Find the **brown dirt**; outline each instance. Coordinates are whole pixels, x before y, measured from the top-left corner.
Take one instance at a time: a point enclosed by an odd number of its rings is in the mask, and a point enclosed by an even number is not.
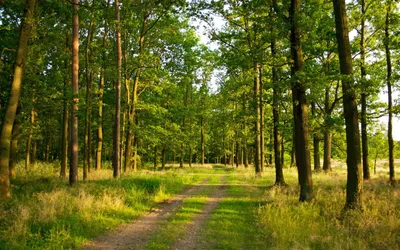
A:
[[[221,198],[224,197],[226,187],[226,183],[224,181],[225,176],[222,176],[221,179],[224,184],[218,185],[216,191],[213,196],[214,197],[209,197],[207,203],[203,209],[202,213],[196,216],[192,221],[185,229],[185,234],[182,238],[177,240],[173,246],[169,249],[189,250],[194,249],[207,249],[206,242],[202,242],[201,236],[201,231],[200,231],[204,224],[209,218],[211,214],[218,206],[221,201]],[[204,244],[204,248],[200,247]]]
[[[184,191],[170,200],[164,203],[158,208],[130,223],[118,227],[115,231],[109,232],[89,242],[83,246],[82,250],[92,250],[96,249],[103,250],[132,249],[143,249],[156,231],[158,227],[164,223],[177,212],[182,205],[185,198],[195,195],[201,192],[208,179],[201,184],[192,187]]]

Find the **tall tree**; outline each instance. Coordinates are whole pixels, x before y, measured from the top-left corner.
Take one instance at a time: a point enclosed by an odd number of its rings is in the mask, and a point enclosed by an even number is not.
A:
[[[70,185],[74,185],[78,180],[78,155],[79,151],[78,134],[78,118],[79,86],[79,16],[78,14],[79,0],[73,0],[72,36],[72,94],[73,92],[71,111],[71,126],[70,131],[71,135],[70,144],[70,170],[69,181]]]
[[[308,122],[308,109],[306,99],[306,89],[299,73],[303,70],[303,53],[301,45],[300,26],[299,28],[300,20],[299,12],[300,6],[300,0],[291,0],[290,13],[291,35],[291,53],[293,62],[292,69],[292,73],[294,80],[292,91],[294,124],[296,161],[298,169],[298,175],[300,187],[300,201],[309,201],[314,199],[313,187],[311,169]]]
[[[121,38],[120,23],[120,12],[119,1],[115,0],[116,22],[116,29],[117,51],[117,77],[116,92],[115,103],[116,101],[115,108],[114,130],[113,141],[113,163],[112,161],[113,169],[113,174],[114,178],[118,178],[120,175],[120,134],[120,128],[121,124],[120,120],[121,112],[121,83],[122,73],[121,69],[122,59]]]
[[[105,10],[104,19],[104,28],[103,39],[102,43],[103,47],[102,58],[101,57],[102,62],[100,72],[100,80],[98,92],[98,107],[97,130],[97,138],[96,161],[96,170],[100,170],[102,163],[103,140],[103,101],[105,82],[105,76],[106,58],[106,54],[105,49],[106,51],[108,45],[107,38],[108,30],[107,11],[110,5],[110,0],[108,0]]]
[[[30,37],[33,24],[32,18],[34,17],[34,13],[37,0],[26,0],[25,5],[24,16],[20,32],[14,68],[13,79],[9,96],[5,115],[2,124],[2,128],[0,136],[0,198],[6,198],[11,197],[10,188],[9,165],[11,140],[13,128],[20,96],[21,94],[21,84],[26,56],[28,48],[28,41]]]
[[[340,65],[340,72],[342,75],[342,82],[343,102],[346,130],[346,134],[347,170],[347,176],[346,199],[345,209],[362,209],[362,197],[363,185],[361,161],[360,141],[360,137],[358,119],[357,101],[354,86],[353,71],[351,49],[349,39],[348,25],[345,0],[333,0],[336,29],[336,35],[337,39]]]
[[[392,123],[393,117],[393,111],[392,88],[392,70],[391,53],[389,45],[390,38],[389,31],[390,22],[391,14],[391,7],[392,1],[388,0],[386,2],[386,9],[385,32],[385,42],[384,40],[386,57],[387,71],[386,80],[388,95],[388,130],[387,135],[388,139],[389,161],[389,176],[390,174],[389,180],[393,186],[395,183],[395,179],[394,156],[394,152],[393,131],[393,127]]]

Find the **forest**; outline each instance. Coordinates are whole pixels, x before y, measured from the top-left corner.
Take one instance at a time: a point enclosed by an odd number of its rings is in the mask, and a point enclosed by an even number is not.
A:
[[[50,0],[0,0],[0,249],[400,249],[400,188],[395,174],[400,168],[400,132],[394,127],[398,124],[400,80],[400,4],[392,0]]]

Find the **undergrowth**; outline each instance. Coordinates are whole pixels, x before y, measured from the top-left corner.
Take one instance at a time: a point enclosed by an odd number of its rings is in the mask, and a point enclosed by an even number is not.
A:
[[[113,179],[111,170],[102,170],[90,173],[89,181],[81,181],[73,187],[69,186],[67,180],[63,180],[58,177],[58,166],[49,164],[35,164],[27,174],[22,165],[18,166],[18,178],[12,181],[12,199],[0,202],[0,249],[73,249],[78,247],[84,242],[106,231],[113,229],[120,224],[127,222],[150,210],[155,204],[169,198],[187,185],[201,181],[201,177],[188,173],[183,174],[183,170],[154,173],[155,172],[143,171],[124,175],[118,180]]]

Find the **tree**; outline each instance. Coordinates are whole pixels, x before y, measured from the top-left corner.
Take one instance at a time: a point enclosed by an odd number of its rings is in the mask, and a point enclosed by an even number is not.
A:
[[[74,185],[78,180],[78,159],[79,155],[78,132],[78,118],[79,86],[79,17],[78,12],[79,2],[78,0],[74,0],[73,5],[72,35],[72,91],[73,93],[71,111],[71,131],[70,150],[71,154],[70,161],[70,170],[69,181],[70,185]]]
[[[34,22],[32,20],[34,16],[35,8],[37,1],[35,0],[26,0],[23,20],[20,32],[14,69],[13,79],[10,92],[6,112],[2,124],[2,128],[0,138],[0,198],[6,198],[11,197],[10,188],[9,166],[11,139],[13,129],[19,100],[21,93],[21,83],[23,75],[25,61],[28,49],[28,43]]]
[[[389,180],[392,185],[396,184],[395,183],[395,178],[394,157],[394,149],[393,134],[392,136],[393,130],[392,120],[393,118],[393,111],[392,88],[392,71],[391,52],[389,46],[390,35],[389,34],[389,30],[391,11],[391,5],[392,1],[389,0],[385,2],[387,3],[386,9],[385,32],[385,38],[384,42],[385,46],[385,50],[387,69],[386,81],[388,94],[388,128],[387,135],[388,139],[389,161]]]
[[[115,104],[115,115],[114,124],[113,147],[113,174],[114,178],[119,178],[120,174],[120,133],[120,129],[121,121],[120,123],[121,97],[121,83],[122,73],[121,69],[122,57],[121,41],[120,20],[119,1],[117,0],[115,1],[116,21],[116,29],[117,51],[117,76]]]
[[[308,109],[306,101],[306,90],[302,79],[301,78],[301,72],[303,69],[303,53],[301,45],[300,35],[299,18],[300,0],[291,0],[290,14],[291,34],[291,52],[293,63],[292,67],[293,85],[292,92],[295,139],[296,164],[297,163],[300,188],[300,201],[310,201],[314,198],[311,171],[308,123]]]
[[[343,102],[346,130],[346,135],[347,171],[347,176],[346,199],[345,209],[362,209],[362,197],[363,185],[361,161],[360,140],[360,136],[358,124],[358,119],[357,100],[354,85],[352,59],[348,30],[345,0],[334,0],[333,2],[336,28],[336,35],[337,39],[340,65],[340,72],[342,75],[342,80]]]

